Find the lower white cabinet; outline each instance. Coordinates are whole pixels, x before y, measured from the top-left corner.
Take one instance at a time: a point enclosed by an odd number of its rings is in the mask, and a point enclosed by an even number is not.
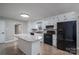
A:
[[[18,48],[27,55],[35,55],[40,54],[40,41],[39,40],[35,41],[28,41],[23,39],[19,39],[18,42]]]
[[[57,47],[57,42],[56,35],[51,35],[53,36],[52,40],[53,38],[53,46]]]

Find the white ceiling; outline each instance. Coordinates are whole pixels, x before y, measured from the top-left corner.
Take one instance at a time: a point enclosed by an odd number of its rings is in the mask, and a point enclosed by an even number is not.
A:
[[[53,16],[64,13],[73,11],[78,12],[79,12],[79,4],[73,3],[75,4],[71,3],[73,4],[69,3],[71,4],[65,3],[61,4],[63,3],[15,3],[17,4],[13,3],[0,3],[0,16],[4,17],[11,18],[19,20],[30,20],[39,19],[47,17]],[[20,17],[21,12],[22,13],[25,13],[30,15],[30,18],[24,18]]]

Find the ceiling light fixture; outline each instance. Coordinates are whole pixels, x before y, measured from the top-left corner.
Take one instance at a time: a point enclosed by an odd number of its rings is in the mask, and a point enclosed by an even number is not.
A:
[[[31,17],[27,14],[21,14],[20,16],[24,18],[28,18]]]

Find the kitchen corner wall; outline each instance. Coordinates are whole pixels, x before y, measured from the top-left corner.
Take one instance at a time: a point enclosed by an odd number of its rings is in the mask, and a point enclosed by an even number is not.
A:
[[[26,23],[28,22],[25,22],[17,20],[12,19],[2,18],[0,16],[0,22],[2,20],[6,23],[4,24],[5,26],[5,41],[15,40],[13,39],[15,39],[13,35],[15,34],[15,24],[22,24],[23,26],[23,33],[26,33],[27,29],[26,28],[27,24]]]

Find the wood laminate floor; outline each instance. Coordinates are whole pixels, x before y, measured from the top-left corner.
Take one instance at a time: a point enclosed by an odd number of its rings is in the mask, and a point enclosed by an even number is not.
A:
[[[12,43],[0,44],[0,55],[25,55],[22,51],[17,48],[17,42],[10,42]],[[72,55],[72,54],[58,49],[54,47],[47,44],[41,43],[40,47],[41,45],[40,51],[40,55]]]

